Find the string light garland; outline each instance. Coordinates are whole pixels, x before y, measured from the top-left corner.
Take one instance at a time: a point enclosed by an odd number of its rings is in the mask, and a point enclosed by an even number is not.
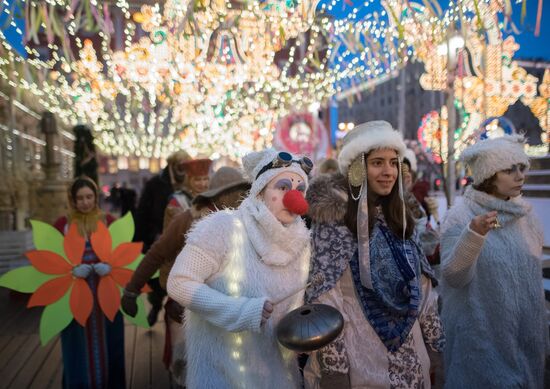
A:
[[[323,103],[336,93],[390,73],[414,58],[425,61],[430,79],[426,82],[438,88],[447,75],[438,70],[445,65],[444,60],[434,54],[435,47],[444,39],[447,28],[458,20],[464,25],[476,25],[480,12],[505,13],[504,5],[492,0],[479,0],[477,9],[472,0],[459,1],[443,12],[434,0],[419,3],[388,0],[377,8],[369,1],[352,9],[344,19],[336,19],[329,14],[342,1],[294,0],[244,1],[232,0],[168,0],[162,5],[144,5],[139,10],[131,9],[127,1],[50,1],[19,0],[26,11],[30,9],[29,30],[24,33],[28,43],[38,38],[41,31],[47,35],[50,58],[44,59],[31,44],[27,45],[28,60],[20,56],[2,39],[0,70],[0,83],[32,94],[44,108],[53,112],[66,123],[87,123],[94,129],[98,146],[105,154],[159,158],[183,148],[192,154],[240,156],[249,151],[271,145],[275,124],[280,118],[305,109],[313,103]],[[110,7],[117,7],[124,17],[124,49],[117,52],[111,49],[113,26]],[[79,32],[83,29],[95,30],[101,39],[100,43],[80,39]],[[486,23],[475,33],[497,34],[499,25]],[[367,7],[373,7],[374,12],[363,12]],[[148,34],[137,38],[139,30]],[[76,45],[78,52],[67,50]]]

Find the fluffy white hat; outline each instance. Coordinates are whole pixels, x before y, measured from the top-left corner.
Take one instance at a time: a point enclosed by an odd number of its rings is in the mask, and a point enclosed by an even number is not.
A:
[[[407,148],[403,157],[409,161],[411,169],[413,172],[417,172],[417,161],[416,156],[413,150]]]
[[[498,172],[509,168],[513,165],[521,163],[529,167],[529,159],[524,150],[525,141],[523,135],[506,135],[498,138],[481,140],[465,149],[460,157],[471,169],[474,184],[480,184]]]
[[[307,175],[298,163],[291,163],[288,167],[272,168],[267,170],[258,177],[257,176],[261,169],[265,166],[277,159],[278,151],[271,148],[256,152],[252,152],[244,156],[242,160],[244,169],[247,177],[252,184],[250,191],[250,196],[253,197],[257,196],[274,177],[285,171],[294,172],[301,176],[305,183],[308,184],[308,179]],[[293,155],[293,160],[298,160],[299,158]]]
[[[353,161],[357,157],[362,153],[366,154],[372,150],[386,148],[395,149],[401,161],[406,149],[401,133],[395,131],[389,123],[385,121],[370,121],[357,126],[343,137],[343,146],[338,158],[339,167],[342,174],[347,175],[348,168]]]

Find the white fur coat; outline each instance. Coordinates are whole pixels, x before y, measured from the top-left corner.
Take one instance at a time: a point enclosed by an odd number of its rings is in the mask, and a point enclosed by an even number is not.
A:
[[[528,203],[520,198],[504,201],[469,187],[462,200],[449,211],[442,227],[442,266],[453,269],[443,278],[443,291],[442,318],[446,329],[447,343],[445,355],[446,388],[543,388],[545,347],[548,331],[545,314],[540,257],[542,245],[541,230]],[[496,209],[502,228],[491,230],[484,238],[468,230],[468,225],[474,216],[486,213]],[[461,262],[461,267],[452,265]],[[456,252],[463,252],[458,258]],[[465,261],[466,256],[473,259]]]
[[[300,378],[295,354],[279,345],[274,334],[274,329],[279,320],[291,310],[301,305],[304,293],[299,293],[275,305],[273,313],[266,325],[259,327],[265,300],[276,301],[306,283],[309,267],[310,248],[308,231],[300,219],[286,228],[276,220],[261,201],[247,198],[237,210],[216,212],[197,223],[187,237],[187,244],[179,255],[168,279],[168,292],[171,297],[187,308],[184,328],[186,340],[187,362],[187,378],[186,383],[188,388],[295,388],[300,386]]]

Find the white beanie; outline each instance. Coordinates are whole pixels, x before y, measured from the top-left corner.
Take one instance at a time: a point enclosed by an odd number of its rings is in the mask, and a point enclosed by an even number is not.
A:
[[[416,156],[413,150],[412,150],[408,148],[405,150],[404,159],[406,159],[410,163],[410,167],[413,172],[416,172],[417,170],[417,161]]]
[[[529,159],[524,150],[525,141],[523,135],[506,135],[498,138],[481,140],[465,149],[460,158],[470,167],[474,184],[480,184],[498,172],[507,169],[516,164],[523,164],[529,167]]]
[[[398,154],[399,159],[402,160],[406,149],[401,133],[393,129],[391,125],[385,121],[370,121],[357,126],[343,137],[343,145],[338,158],[339,167],[342,174],[346,176],[350,164],[362,153],[366,154],[373,150],[387,148],[396,150]]]
[[[308,186],[308,177],[306,173],[301,167],[299,163],[293,162],[288,167],[271,168],[262,173],[259,177],[257,177],[259,172],[268,164],[276,160],[279,152],[280,151],[271,148],[256,152],[252,152],[244,156],[242,160],[244,169],[247,177],[252,184],[249,197],[256,197],[274,177],[286,171],[298,174]],[[292,159],[295,161],[300,159],[292,154]]]

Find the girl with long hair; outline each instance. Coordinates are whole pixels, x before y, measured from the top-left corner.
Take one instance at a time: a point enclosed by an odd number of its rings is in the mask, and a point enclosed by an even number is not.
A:
[[[304,371],[306,388],[365,388],[430,387],[430,363],[429,352],[440,353],[444,344],[444,337],[437,310],[437,297],[433,289],[435,279],[416,238],[414,220],[405,202],[400,168],[405,149],[402,136],[383,120],[361,124],[346,135],[338,160],[340,172],[329,176],[320,176],[312,181],[307,197],[310,207],[313,240],[310,279],[322,274],[323,284],[315,284],[306,291],[306,301],[332,305],[342,313],[345,323],[343,332],[335,341],[310,355]]]

